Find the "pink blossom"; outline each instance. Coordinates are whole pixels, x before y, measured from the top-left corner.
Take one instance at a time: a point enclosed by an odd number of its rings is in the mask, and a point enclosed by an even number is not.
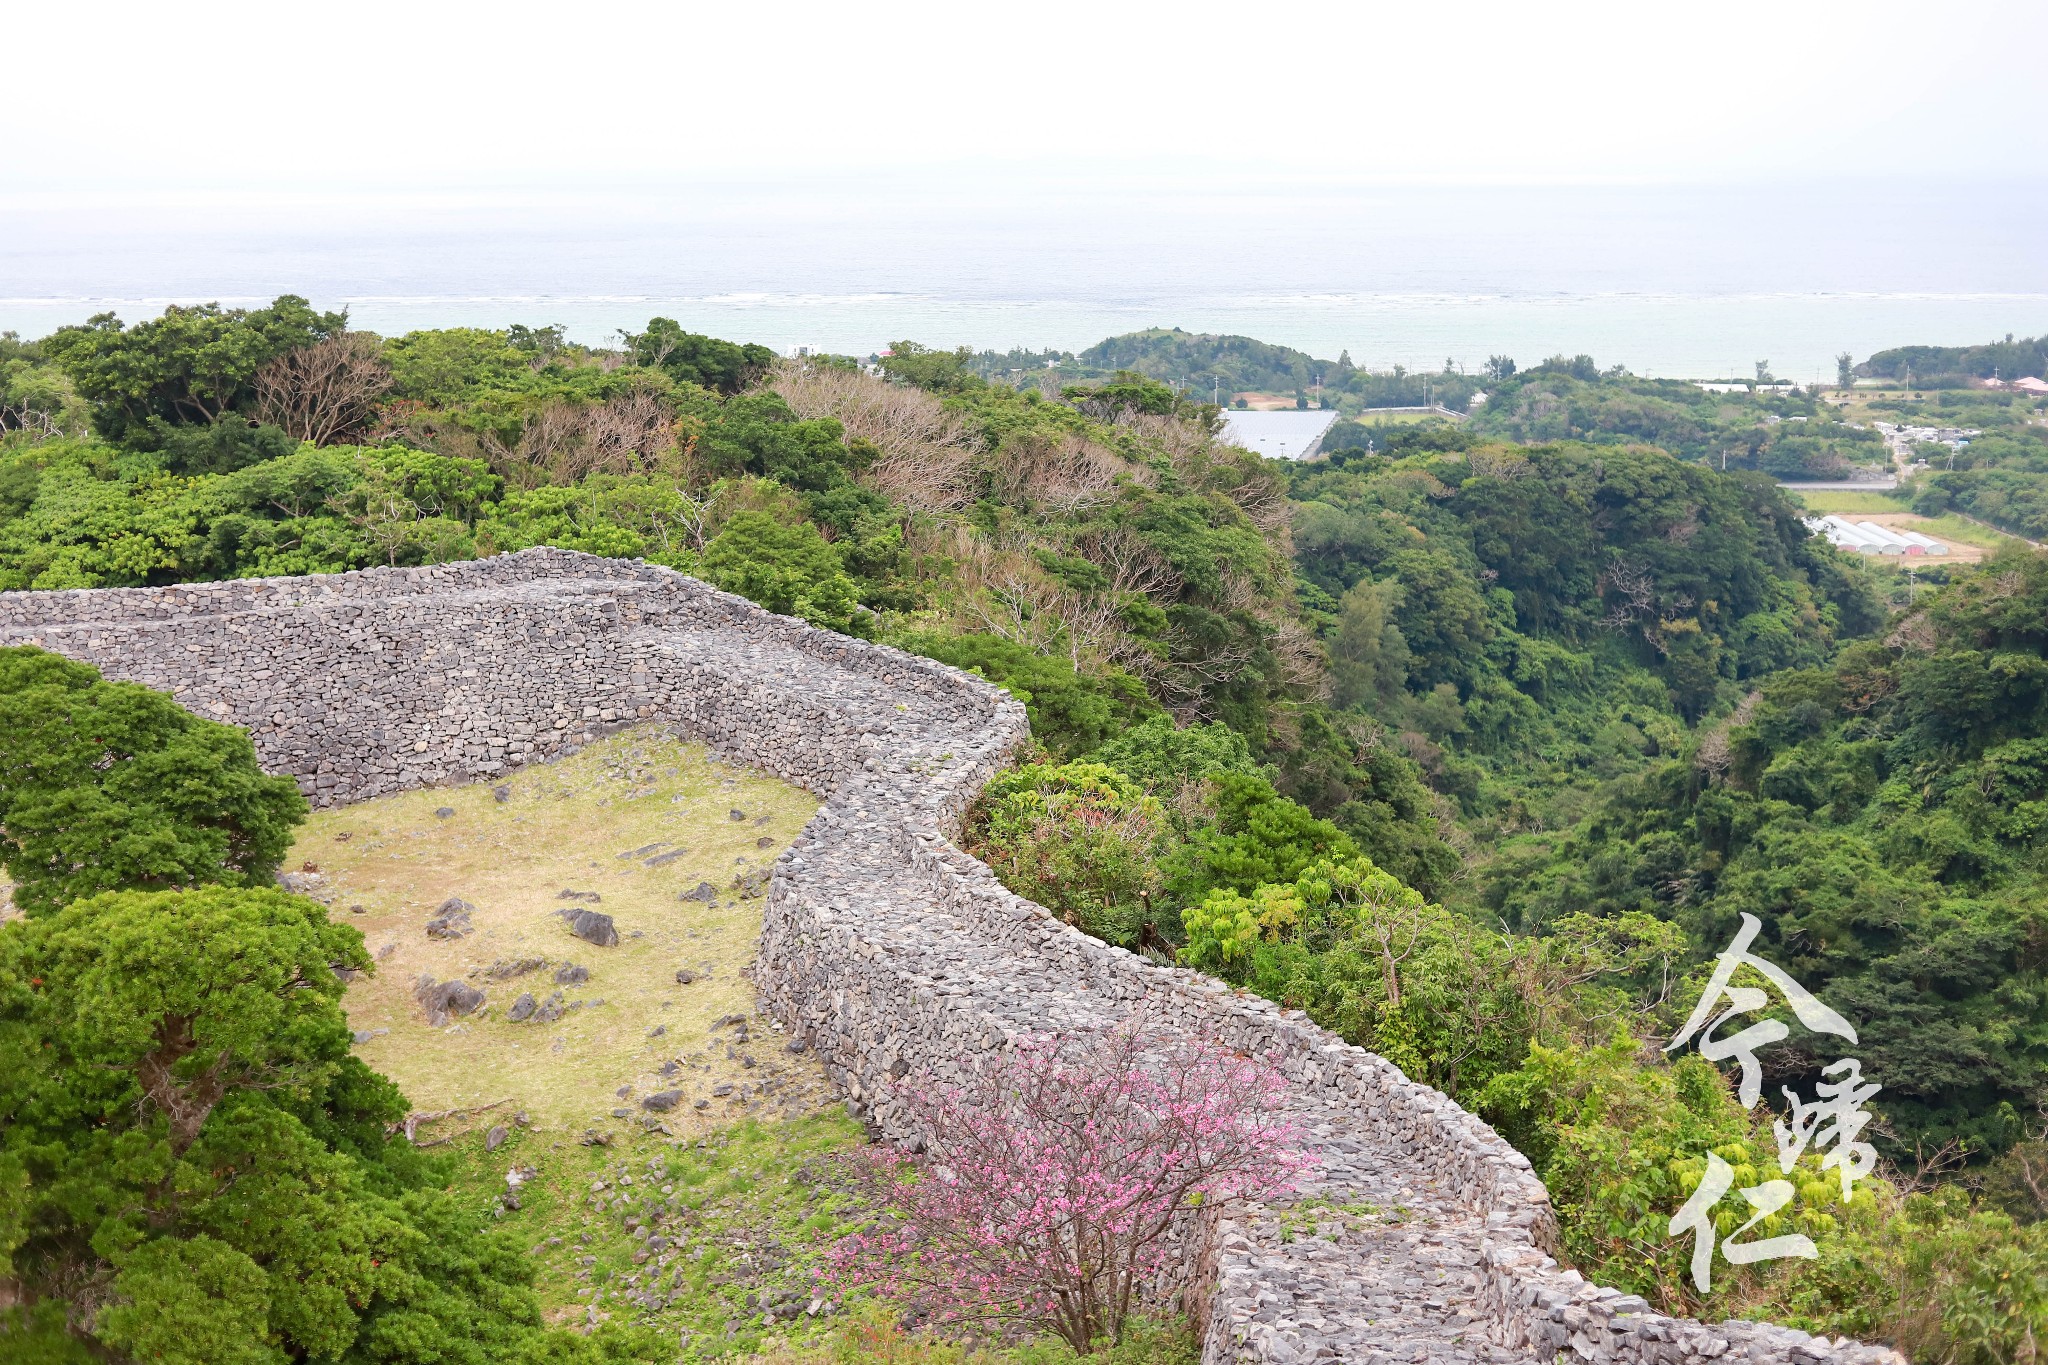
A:
[[[1138,1022],[1081,1040],[1032,1039],[991,1058],[973,1083],[955,1088],[917,1075],[898,1082],[894,1094],[925,1141],[922,1153],[874,1147],[850,1163],[855,1185],[883,1215],[875,1226],[841,1241],[833,1253],[835,1279],[915,1305],[941,1319],[1012,1323],[1055,1332],[1083,1352],[1105,1337],[1118,1338],[1140,1288],[1162,1269],[1174,1223],[1200,1204],[1231,1198],[1264,1198],[1288,1192],[1306,1163],[1295,1147],[1297,1129],[1284,1115],[1286,1084],[1273,1067],[1211,1045],[1173,1038]]]

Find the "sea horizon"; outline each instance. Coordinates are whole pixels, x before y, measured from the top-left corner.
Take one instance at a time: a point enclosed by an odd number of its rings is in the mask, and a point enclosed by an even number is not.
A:
[[[867,355],[905,338],[948,348],[1081,350],[1109,336],[1155,326],[1239,334],[1375,369],[1477,368],[1498,353],[1528,365],[1558,352],[1661,377],[1747,377],[1762,360],[1784,380],[1830,379],[1835,357],[1908,344],[1964,344],[2048,330],[2048,188],[2033,180],[1896,187],[1868,181],[1744,185],[1133,187],[1063,195],[970,179],[847,185],[828,203],[746,184],[629,197],[592,191],[542,201],[515,197],[209,200],[203,195],[100,204],[86,217],[64,199],[22,195],[0,205],[0,327],[33,337],[104,311],[134,322],[176,302],[246,306],[294,292],[382,334],[442,326],[560,325],[576,341],[601,345],[659,315],[731,340]]]

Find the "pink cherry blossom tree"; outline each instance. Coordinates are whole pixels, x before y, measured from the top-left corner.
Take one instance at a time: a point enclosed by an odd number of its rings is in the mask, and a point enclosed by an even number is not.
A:
[[[1290,1190],[1306,1163],[1296,1147],[1297,1129],[1284,1112],[1285,1082],[1271,1066],[1209,1045],[1171,1037],[1141,1021],[1078,1040],[1031,1039],[990,1059],[973,1082],[953,1087],[912,1075],[897,1083],[895,1095],[925,1139],[920,1153],[878,1145],[851,1161],[852,1184],[878,1215],[868,1228],[843,1240],[833,1251],[836,1279],[910,1304],[938,1319],[1054,1331],[1081,1352],[1120,1336],[1142,1286],[1162,1268],[1176,1219],[1210,1200],[1270,1197]]]

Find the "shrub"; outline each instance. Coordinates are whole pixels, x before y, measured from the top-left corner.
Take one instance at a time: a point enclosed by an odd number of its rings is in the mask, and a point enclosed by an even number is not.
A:
[[[833,1254],[840,1280],[900,1298],[943,1320],[1021,1326],[1055,1333],[1079,1353],[1123,1338],[1141,1288],[1163,1266],[1165,1234],[1185,1212],[1212,1198],[1273,1196],[1289,1189],[1303,1161],[1294,1151],[1294,1128],[1280,1113],[1285,1084],[1272,1068],[1207,1045],[1172,1039],[1136,1023],[1059,1048],[1037,1039],[994,1057],[973,1082],[954,1088],[926,1078],[897,1087],[896,1098],[926,1142],[916,1157],[879,1147],[851,1164],[852,1181],[868,1202],[891,1216],[844,1240]]]
[[[1100,764],[1083,762],[1063,765],[1029,764],[998,776],[986,789],[969,826],[969,848],[993,868],[1009,888],[1046,906],[1063,920],[1109,942],[1136,947],[1155,926],[1154,900],[1162,885],[1157,859],[1168,834],[1161,804],[1123,774]]]

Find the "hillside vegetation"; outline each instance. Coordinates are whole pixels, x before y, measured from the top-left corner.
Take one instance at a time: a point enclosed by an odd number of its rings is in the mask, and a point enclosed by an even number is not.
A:
[[[1679,1312],[1760,1317],[1898,1341],[1924,1360],[2006,1365],[2048,1330],[2041,992],[2043,559],[2017,546],[1970,566],[1897,566],[1841,555],[1810,535],[1778,479],[1834,476],[1890,458],[1866,418],[1950,412],[1982,431],[1907,489],[1914,510],[2022,524],[2038,428],[2024,403],[1904,397],[1842,409],[1815,392],[1712,393],[1559,356],[1525,371],[1495,356],[1471,418],[1340,431],[1327,461],[1282,467],[1221,443],[1195,364],[1270,383],[1303,359],[1280,348],[1167,331],[1113,339],[1079,359],[891,347],[878,376],[829,358],[793,363],[654,320],[614,351],[575,347],[550,329],[453,329],[382,340],[288,297],[263,310],[180,309],[131,328],[105,318],[7,351],[8,433],[0,445],[0,586],[112,586],[445,561],[546,544],[673,565],[781,612],[983,672],[1026,702],[1037,745],[970,812],[964,839],[1010,885],[1091,934],[1294,1006],[1485,1115],[1551,1184],[1566,1254],[1585,1272]],[[668,840],[716,858],[755,856],[677,827],[718,811],[709,771],[636,740],[606,768],[536,771],[437,820],[422,797],[320,816],[288,856],[318,865],[339,926],[372,924],[371,949],[450,895],[474,905],[460,943],[407,939],[404,970],[449,979],[559,952],[563,890],[620,905],[619,964],[699,951],[713,974],[672,994],[651,966],[587,984],[560,1058],[463,1077],[442,1066],[388,973],[347,1004],[364,1055],[447,1108],[471,1108],[531,1081],[531,1130],[508,1124],[509,1148],[472,1152],[501,1110],[459,1118],[467,1216],[497,1220],[501,1152],[531,1150],[549,1124],[618,1125],[619,1154],[549,1145],[550,1218],[622,1217],[615,1178],[682,1169],[633,1104],[671,1061],[697,1085],[715,1078],[697,1035],[722,998],[744,913],[639,924],[640,896],[693,874],[618,854]],[[1662,1056],[1744,913],[1760,922],[1757,950],[1860,1022],[1882,1167],[1851,1190],[1808,1167],[1760,1233],[1810,1236],[1817,1258],[1730,1268],[1702,1295],[1668,1224],[1715,1156],[1750,1182],[1774,1164],[1781,1095],[1817,1083],[1812,1043],[1777,1048],[1757,1107],[1705,1060]],[[758,1175],[852,1139],[820,1118],[718,1140],[760,1183],[781,1267],[772,1294],[729,1268],[653,1311],[643,1265],[540,1251],[548,1309],[615,1314],[590,1340],[627,1343],[621,1300],[708,1349],[773,1326],[833,1218],[791,1230],[809,1197]],[[137,896],[167,881],[145,858],[46,826],[34,801],[0,813],[31,920],[0,935],[26,944],[102,890]],[[256,777],[226,765],[219,801],[249,815],[186,843],[179,878],[258,889],[285,853]],[[527,828],[598,829],[545,869],[503,856]],[[457,1039],[525,1042],[496,1012],[508,984]],[[1325,386],[1355,407],[1388,378],[1341,373]],[[110,790],[82,750],[51,784]],[[783,839],[806,808],[755,795]],[[649,1039],[666,998],[688,1037]],[[658,1016],[636,1035],[616,1000]],[[615,804],[557,826],[590,795]]]

